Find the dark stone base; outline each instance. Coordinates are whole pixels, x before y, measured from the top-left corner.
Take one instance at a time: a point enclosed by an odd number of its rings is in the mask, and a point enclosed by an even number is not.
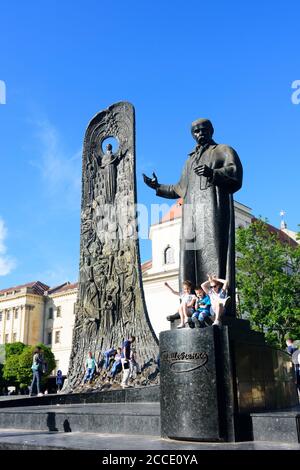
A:
[[[284,442],[295,443],[300,443],[300,407],[298,407],[298,411],[273,412],[265,413],[251,413],[251,419],[253,431],[253,440],[258,441]]]
[[[36,406],[32,407],[3,408],[0,412],[0,429],[28,429],[45,431],[76,432],[86,432],[120,434],[130,434],[160,436],[160,412],[159,403],[103,403],[101,404]]]
[[[125,389],[96,392],[75,393],[46,395],[39,397],[26,397],[3,400],[0,400],[0,408],[24,406],[55,405],[89,404],[98,403],[130,403],[153,402],[159,402],[160,398],[160,387],[159,386],[153,386],[137,387]]]
[[[286,353],[267,346],[261,333],[251,331],[247,321],[225,317],[221,327],[175,329],[160,333],[161,386],[148,386],[123,390],[114,390],[79,393],[47,395],[40,397],[24,397],[0,400],[0,426],[16,425],[24,429],[53,429],[65,430],[68,421],[72,430],[89,431],[92,422],[93,431],[114,433],[121,429],[126,433],[132,431],[138,434],[159,434],[160,421],[162,437],[192,441],[221,442],[248,441],[299,442],[300,410],[291,411],[292,406],[298,405],[298,398],[293,379],[293,369],[290,356]],[[161,420],[159,409],[160,394],[161,398]],[[290,411],[279,411],[288,407]]]
[[[253,439],[251,413],[257,411],[276,410],[297,405],[298,399],[293,380],[293,368],[289,354],[266,345],[263,334],[250,330],[250,322],[225,316],[222,327],[171,329],[160,334],[161,378],[161,416],[162,436],[177,439],[208,441],[236,441]]]

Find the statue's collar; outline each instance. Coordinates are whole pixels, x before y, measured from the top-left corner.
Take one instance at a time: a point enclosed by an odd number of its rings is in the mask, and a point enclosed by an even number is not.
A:
[[[218,144],[215,141],[211,140],[210,143],[207,144],[203,147],[199,145],[196,146],[192,152],[188,154],[191,157],[195,155],[201,153],[201,154],[209,148],[211,147],[215,148]]]

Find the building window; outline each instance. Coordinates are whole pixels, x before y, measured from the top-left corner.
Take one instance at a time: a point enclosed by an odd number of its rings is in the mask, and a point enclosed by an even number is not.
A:
[[[57,317],[61,317],[61,307],[59,306],[58,305],[56,315]]]
[[[164,264],[170,264],[174,263],[174,249],[172,247],[168,246],[164,251]]]
[[[55,341],[56,345],[58,343],[60,343],[60,333],[61,333],[60,331],[56,331],[55,334]]]
[[[5,334],[4,339],[5,344],[9,343],[9,334]]]
[[[48,345],[52,345],[52,332],[48,332],[47,339],[47,343]]]
[[[48,319],[53,319],[53,309],[51,306],[48,311]]]
[[[8,322],[10,319],[10,311],[7,312],[7,317],[6,318]]]
[[[14,318],[17,319],[18,319],[18,310],[15,310]]]
[[[17,333],[13,333],[13,342],[16,342],[17,340]]]

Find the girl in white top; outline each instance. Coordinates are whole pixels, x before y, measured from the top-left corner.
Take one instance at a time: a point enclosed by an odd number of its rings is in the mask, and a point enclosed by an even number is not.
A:
[[[184,281],[182,285],[183,291],[182,293],[175,291],[166,281],[165,286],[169,288],[173,294],[180,296],[181,302],[178,311],[180,316],[181,322],[176,328],[181,328],[185,327],[188,322],[188,317],[191,316],[194,311],[193,307],[195,303],[196,299],[195,295],[191,294],[192,287],[192,283],[189,281]]]
[[[208,275],[208,281],[207,281],[200,285],[207,295],[208,294],[211,300],[211,313],[216,316],[212,325],[220,325],[221,321],[221,318],[224,314],[227,301],[231,298],[228,295],[228,281],[223,279],[217,278],[211,275]]]

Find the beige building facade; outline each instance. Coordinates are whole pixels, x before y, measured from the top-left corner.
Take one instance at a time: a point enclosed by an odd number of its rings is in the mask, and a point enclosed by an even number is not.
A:
[[[44,300],[43,295],[48,286],[40,282],[34,282],[0,291],[0,344],[9,343],[19,341],[28,344],[34,344],[40,341],[43,333]]]
[[[75,305],[77,297],[78,287],[77,283],[73,284],[67,283],[66,284],[56,289],[52,289],[48,292],[45,304],[44,319],[44,332],[43,343],[50,347],[55,357],[56,363],[56,372],[59,368],[65,376],[67,373],[72,344],[72,337],[75,318]]]
[[[74,323],[74,306],[77,298],[78,284],[74,284],[66,283],[60,286],[50,289],[50,287],[38,281],[6,289],[0,290],[0,344],[16,342],[22,342],[29,345],[35,345],[39,343],[43,343],[50,347],[55,356],[56,364],[56,370],[61,369],[63,374],[67,374],[72,342],[72,335]]]

